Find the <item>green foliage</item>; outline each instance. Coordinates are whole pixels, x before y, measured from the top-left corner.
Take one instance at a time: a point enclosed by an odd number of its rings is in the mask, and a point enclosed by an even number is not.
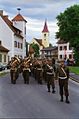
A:
[[[75,54],[74,55],[76,59],[77,62],[79,62],[78,56],[79,54],[77,53],[79,50],[79,5],[76,5],[72,6],[68,8],[63,12],[65,13],[59,13],[61,14],[57,16],[57,19],[58,23],[57,24],[59,28],[59,30],[60,31],[56,32],[56,38],[58,38],[65,41],[70,42],[70,45],[74,48],[74,52]]]
[[[79,67],[76,67],[72,66],[70,67],[69,68],[70,72],[74,73],[79,75]]]
[[[0,77],[5,75],[9,73],[7,72],[2,72],[1,70],[0,75]]]
[[[34,50],[35,54],[34,52],[34,57],[38,57],[39,55],[39,48],[38,44],[36,44],[32,43],[31,45]]]

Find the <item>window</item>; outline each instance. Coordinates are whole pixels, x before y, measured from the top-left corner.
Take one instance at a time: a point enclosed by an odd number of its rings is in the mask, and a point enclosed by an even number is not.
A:
[[[21,42],[21,50],[23,48],[23,44]]]
[[[14,47],[17,47],[17,41],[14,41]]]
[[[20,43],[18,41],[18,48],[20,48]]]
[[[60,46],[60,50],[62,50],[62,46]]]
[[[64,50],[67,50],[67,46],[64,46]]]
[[[62,55],[60,55],[60,59],[62,59]]]
[[[26,25],[25,27],[25,35],[26,33]]]
[[[10,60],[10,56],[8,56],[8,63]]]
[[[0,62],[2,62],[2,54],[0,54]]]
[[[4,62],[6,62],[6,55],[4,55]]]
[[[44,37],[46,37],[46,34],[44,34]]]
[[[72,48],[69,44],[69,50],[72,50]]]
[[[69,54],[69,59],[72,59],[72,54]]]

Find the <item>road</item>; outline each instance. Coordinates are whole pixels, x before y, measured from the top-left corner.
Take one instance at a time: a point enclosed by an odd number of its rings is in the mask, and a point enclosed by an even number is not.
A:
[[[17,81],[17,84],[14,85],[10,83],[10,74],[8,73],[7,75],[0,77],[0,118],[11,118],[9,119],[14,118],[33,118],[35,119],[42,118],[46,119],[45,118],[51,119],[49,118],[56,119],[79,119],[79,84],[70,80],[69,83],[70,101],[71,102],[70,104],[66,104],[65,101],[63,102],[58,101],[60,100],[58,84],[57,80],[56,83],[56,92],[55,94],[49,93],[47,91],[46,84],[40,85],[37,84],[33,78],[30,78],[30,84],[28,85],[23,83],[23,80],[22,75],[20,75]]]

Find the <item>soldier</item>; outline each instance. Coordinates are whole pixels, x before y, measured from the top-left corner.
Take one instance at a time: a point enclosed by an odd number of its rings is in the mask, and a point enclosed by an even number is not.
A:
[[[16,84],[16,80],[17,80],[19,74],[18,73],[18,68],[20,61],[17,57],[12,57],[10,64],[10,69],[11,81],[12,84]]]
[[[33,70],[32,69],[33,75],[36,81],[36,79],[37,75],[36,77],[37,72],[36,74],[37,70],[36,68],[37,64],[37,59],[34,59],[33,64],[32,62],[32,66]]]
[[[22,66],[21,66],[23,71],[22,75],[23,75],[25,85],[26,83],[29,84],[29,76],[30,64],[30,58],[28,57],[29,58],[24,58],[22,62]]]
[[[57,69],[57,73],[59,84],[59,89],[61,98],[60,101],[63,102],[63,94],[64,96],[63,89],[65,93],[66,101],[64,102],[69,103],[70,103],[70,102],[68,98],[69,95],[68,86],[69,73],[69,69],[66,65],[65,67],[64,61],[62,61],[61,60],[60,65]]]
[[[47,68],[46,72],[47,78],[46,77],[47,81],[47,84],[48,92],[50,92],[50,86],[52,86],[52,93],[55,93],[55,89],[54,76],[55,75],[54,70],[52,66],[52,63],[49,59],[47,62],[47,66],[46,70]]]
[[[42,72],[43,74],[42,69],[42,63],[41,59],[37,59],[36,64],[36,79],[38,83],[38,84],[42,84],[42,79],[43,77]]]
[[[46,83],[47,81],[46,76],[46,72],[47,64],[46,59],[43,59],[42,62],[43,74],[43,78]]]

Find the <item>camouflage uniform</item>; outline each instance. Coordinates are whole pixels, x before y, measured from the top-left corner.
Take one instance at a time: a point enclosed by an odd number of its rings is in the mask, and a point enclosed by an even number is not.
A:
[[[38,84],[42,84],[42,77],[43,79],[42,75],[43,71],[42,73],[42,68],[40,64],[37,64],[37,73],[36,71],[37,75],[36,73],[37,77],[36,76],[38,83]]]
[[[22,73],[24,80],[25,85],[26,83],[29,84],[29,71],[30,70],[29,66],[30,68],[29,63],[27,65],[24,60],[22,63]],[[26,62],[27,62],[27,61],[26,60]]]
[[[54,76],[54,70],[52,66],[48,67],[47,65],[47,73],[46,71],[47,77],[47,88],[49,93],[50,91],[51,86],[52,88],[52,93],[55,93],[55,89]]]
[[[16,81],[19,75],[18,68],[19,63],[18,62],[15,57],[11,60],[10,65],[10,69],[11,81],[12,84],[16,84]],[[15,61],[16,59],[16,63]],[[15,63],[14,64],[14,62],[15,62]]]
[[[63,61],[62,64],[58,67],[57,72],[58,77],[59,81],[58,79],[59,83],[59,88],[61,99],[60,101],[63,101],[63,96],[65,92],[66,102],[67,103],[69,103],[68,97],[69,95],[68,86],[69,72],[69,68],[63,64],[65,63]],[[63,91],[64,88],[64,93]]]
[[[46,72],[47,68],[46,70],[47,67],[46,60],[43,60],[42,64],[43,63],[42,67],[43,69],[43,78],[46,83],[47,81],[46,76]]]

